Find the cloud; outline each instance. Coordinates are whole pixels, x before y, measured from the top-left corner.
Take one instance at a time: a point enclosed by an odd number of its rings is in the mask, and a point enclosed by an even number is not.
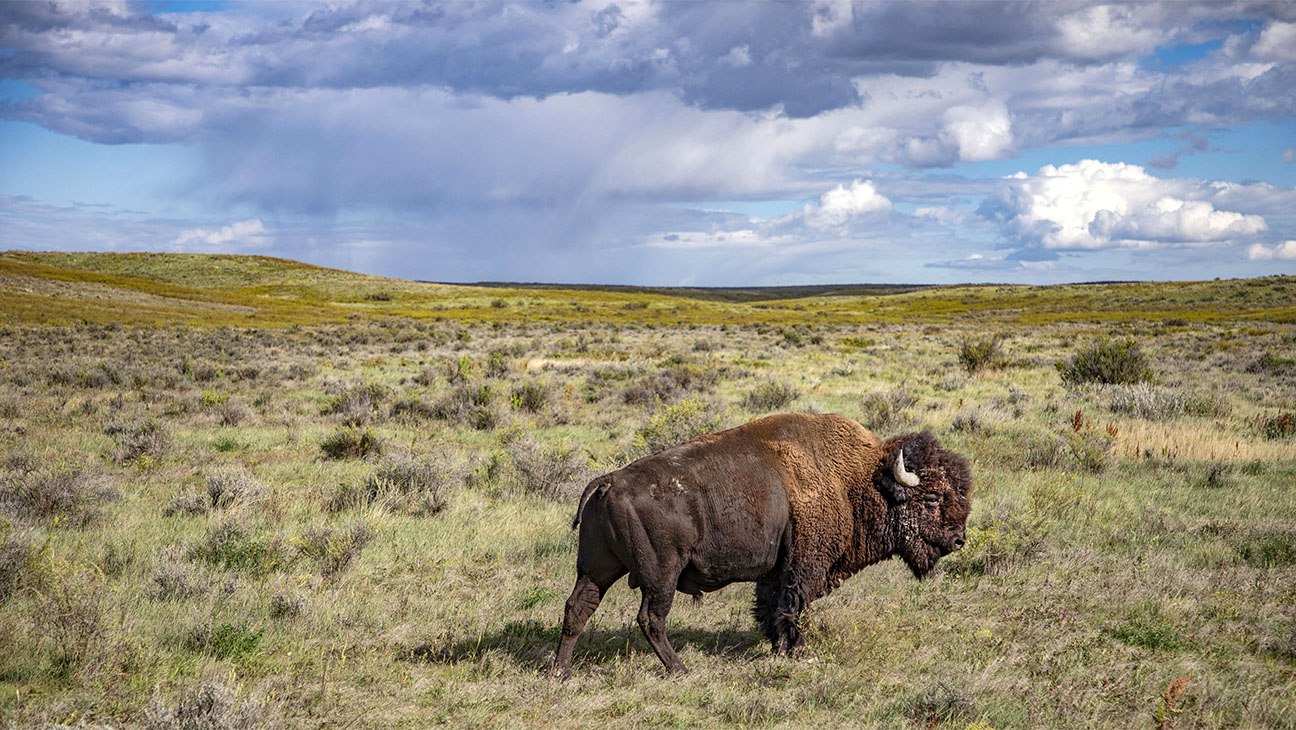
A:
[[[1160,28],[1148,25],[1135,8],[1104,4],[1086,8],[1062,17],[1057,24],[1061,39],[1061,46],[1071,57],[1081,59],[1100,59],[1150,51],[1159,43],[1164,33]]]
[[[1282,159],[1285,164],[1296,164],[1296,149],[1292,148],[1286,148],[1282,154]]]
[[[997,224],[1003,234],[1023,245],[1055,249],[1098,249],[1114,247],[1156,248],[1161,246],[1236,241],[1268,229],[1262,216],[1216,209],[1211,200],[1226,189],[1190,180],[1165,180],[1148,175],[1140,165],[1083,160],[1073,165],[1046,165],[1034,175],[1019,172],[1007,180],[1007,185],[983,204],[980,213]]]
[[[816,231],[844,233],[852,222],[867,214],[890,211],[892,207],[891,201],[877,192],[872,181],[862,181],[855,179],[848,188],[840,184],[820,197],[818,204],[806,204],[801,211],[779,219],[774,224],[781,227],[794,222],[800,222]]]
[[[178,248],[209,247],[229,249],[264,246],[270,243],[269,237],[265,235],[265,229],[260,219],[250,219],[236,222],[216,229],[193,228],[182,231],[171,242],[172,246]]]
[[[879,192],[872,181],[855,179],[849,185],[839,184],[822,194],[816,203],[806,203],[801,209],[785,215],[763,220],[749,219],[711,220],[704,230],[673,230],[648,237],[646,245],[664,248],[686,249],[723,247],[749,247],[796,246],[814,242],[848,238],[865,228],[876,228],[884,222],[879,217],[892,211],[892,202]]]
[[[1270,246],[1259,244],[1253,244],[1246,249],[1246,258],[1253,261],[1284,260],[1296,260],[1296,240],[1288,240],[1281,243]]]
[[[1296,13],[1283,4],[962,1],[717,3],[587,0],[559,3],[468,0],[435,3],[347,0],[326,4],[232,3],[210,12],[150,13],[148,4],[0,1],[0,78],[21,80],[39,92],[0,102],[0,118],[22,120],[97,143],[174,145],[193,157],[192,177],[160,185],[202,212],[199,220],[150,222],[147,246],[230,246],[252,239],[338,266],[360,261],[408,273],[410,252],[437,249],[425,267],[430,278],[508,278],[511,270],[556,280],[615,278],[633,260],[635,274],[716,281],[707,267],[744,248],[760,248],[769,261],[743,271],[764,276],[831,276],[862,249],[902,250],[896,256],[961,261],[973,248],[1017,271],[1024,252],[1152,249],[1207,243],[1237,252],[1291,238],[1296,191],[1265,185],[1151,178],[1087,177],[1075,171],[1003,181],[981,177],[971,164],[939,176],[923,170],[1054,149],[1164,139],[1174,127],[1185,145],[1159,157],[1137,150],[1132,158],[1171,170],[1185,154],[1211,152],[1212,129],[1296,117],[1296,69],[1283,44]],[[785,216],[763,219],[704,213],[722,202],[811,201]],[[1156,48],[1212,42],[1224,47],[1188,62],[1160,63],[1147,55]],[[243,219],[264,221],[263,231],[238,240],[230,229]],[[82,240],[95,240],[93,226],[69,215]]]
[[[1296,23],[1275,21],[1267,24],[1262,31],[1251,50],[1254,55],[1265,60],[1287,62],[1296,62]]]
[[[943,133],[957,150],[959,159],[966,161],[981,161],[995,159],[1011,148],[1013,140],[1011,118],[1003,101],[994,100],[979,106],[963,105],[952,107],[943,114]]]

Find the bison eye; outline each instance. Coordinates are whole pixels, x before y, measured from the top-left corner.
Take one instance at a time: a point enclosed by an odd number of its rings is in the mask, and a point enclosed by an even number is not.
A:
[[[923,502],[929,505],[935,506],[941,503],[942,499],[940,495],[934,494],[930,494],[923,497]]]

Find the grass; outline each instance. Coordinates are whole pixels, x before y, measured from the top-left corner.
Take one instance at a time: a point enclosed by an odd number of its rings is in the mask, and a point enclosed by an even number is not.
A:
[[[773,325],[944,323],[1033,326],[1078,323],[1103,328],[1118,324],[1149,323],[1175,328],[1227,322],[1296,323],[1296,278],[1279,276],[1241,281],[1083,284],[1041,287],[997,285],[920,287],[790,287],[725,291],[636,287],[466,286],[392,280],[268,257],[196,254],[23,252],[0,252],[0,323],[110,324],[280,327],[390,317],[473,322],[609,322],[668,324],[737,324],[762,321]],[[802,332],[784,329],[784,334],[798,340]]]
[[[0,726],[62,724],[247,727],[269,720],[286,727],[787,726],[957,728],[1184,727],[1296,727],[1296,441],[1285,427],[1296,407],[1290,362],[1296,359],[1292,279],[1035,287],[933,287],[909,290],[695,292],[451,286],[382,279],[258,257],[8,253],[0,257]],[[573,680],[561,685],[544,677],[575,571],[574,499],[588,477],[702,432],[732,426],[779,407],[840,413],[875,425],[881,435],[926,428],[971,461],[977,486],[967,544],[920,584],[895,560],[865,570],[809,610],[805,657],[771,658],[750,616],[751,587],[738,585],[674,607],[667,630],[692,674],[667,678],[634,623],[639,594],[614,585],[577,646]],[[1138,386],[1065,386],[1053,364],[1101,337],[1135,341],[1157,378]],[[1011,363],[965,375],[959,346],[1002,334]]]

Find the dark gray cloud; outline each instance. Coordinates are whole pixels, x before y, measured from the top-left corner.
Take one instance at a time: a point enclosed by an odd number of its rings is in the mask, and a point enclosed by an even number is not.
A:
[[[756,110],[780,106],[788,116],[801,117],[856,104],[862,99],[857,78],[883,74],[930,76],[946,61],[997,66],[1030,64],[1049,58],[1082,65],[1138,56],[1178,36],[1201,36],[1223,19],[1256,21],[1288,12],[1282,5],[1191,3],[1114,5],[1078,0],[1033,3],[940,1],[895,3],[595,2],[539,4],[482,0],[478,2],[411,3],[355,2],[314,10],[273,23],[254,11],[150,16],[135,4],[117,3],[62,9],[58,3],[0,3],[0,46],[12,51],[0,63],[0,75],[38,79],[49,74],[124,83],[172,83],[343,89],[427,85],[502,98],[586,92],[622,94],[667,90],[702,108]]]

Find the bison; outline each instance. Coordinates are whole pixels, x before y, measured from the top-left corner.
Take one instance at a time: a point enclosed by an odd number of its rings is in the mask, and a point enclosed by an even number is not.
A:
[[[756,582],[753,613],[775,653],[789,653],[805,643],[797,621],[805,607],[866,566],[898,555],[921,580],[941,557],[964,546],[971,488],[970,470],[965,459],[943,448],[930,433],[910,433],[883,441],[854,421],[837,415],[788,414],[771,416],[681,444],[594,479],[583,491],[572,528],[579,526],[576,584],[566,603],[561,635],[551,671],[557,677],[569,677],[574,643],[607,590],[627,573],[629,586],[643,591],[637,623],[668,672],[686,672],[664,632],[676,590],[697,597],[735,582]]]

